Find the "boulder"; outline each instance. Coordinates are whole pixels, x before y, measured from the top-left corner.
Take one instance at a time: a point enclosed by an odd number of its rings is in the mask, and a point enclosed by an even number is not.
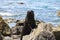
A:
[[[5,22],[0,15],[0,32],[4,35],[8,35],[9,34],[10,36],[10,28],[6,22],[5,24]]]
[[[54,35],[53,34],[53,33],[47,31],[44,31],[40,32],[40,34],[34,39],[37,40],[56,40]]]
[[[52,31],[52,29],[53,25],[50,23],[46,23],[42,22],[40,23],[39,23],[37,28],[36,29],[32,29],[34,30],[28,35],[23,36],[23,40],[56,40],[55,37],[55,36]]]
[[[12,30],[12,34],[16,35],[21,34],[22,30],[23,29],[25,20],[17,20],[16,22],[16,26],[11,29]]]
[[[43,31],[42,27],[43,28],[46,24],[46,23],[41,22],[43,23],[39,23],[37,28],[36,29],[32,29],[34,30],[28,35],[23,36],[23,40],[36,40],[34,39],[38,36],[36,35],[39,35],[41,31]]]
[[[41,30],[38,32],[37,33],[35,37],[35,39],[33,37],[33,40],[52,40],[56,40],[55,37],[55,36],[52,31],[52,27],[55,27],[50,23],[40,23],[38,26],[38,30]]]
[[[16,27],[14,27],[10,30],[12,31],[12,35],[19,35],[20,33],[19,29]]]
[[[2,32],[3,35],[6,36],[11,36],[11,29],[9,27],[5,27]]]

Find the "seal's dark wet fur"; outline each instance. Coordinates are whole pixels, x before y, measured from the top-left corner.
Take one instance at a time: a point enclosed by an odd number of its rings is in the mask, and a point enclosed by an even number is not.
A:
[[[31,9],[31,11],[28,11],[27,14],[25,21],[24,26],[22,30],[21,36],[21,40],[22,40],[22,37],[26,35],[29,35],[31,33],[32,29],[37,28],[34,17],[34,13]]]

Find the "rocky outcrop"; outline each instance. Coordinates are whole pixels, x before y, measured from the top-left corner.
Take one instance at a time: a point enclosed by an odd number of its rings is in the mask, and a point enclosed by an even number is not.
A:
[[[53,33],[47,31],[44,31],[40,32],[40,34],[34,39],[37,40],[56,40],[54,35],[53,34]]]
[[[42,31],[42,27],[45,26],[45,23],[41,23],[37,25],[39,26],[35,29],[33,29],[33,30],[29,35],[23,36],[23,40],[33,40],[38,36],[36,35],[40,35],[38,34]]]
[[[6,22],[5,24],[5,22],[0,15],[0,32],[4,35],[6,35],[10,34],[10,28]]]
[[[16,22],[16,26],[11,29],[12,30],[12,34],[15,34],[13,35],[17,34],[16,35],[21,34],[22,30],[22,29],[24,26],[24,24],[25,20],[17,20]]]
[[[43,23],[38,25],[42,28],[38,28],[42,30],[39,31],[41,31],[37,37],[36,36],[35,40],[56,40],[54,35],[52,31],[52,29],[53,25],[50,23]]]
[[[55,27],[50,23],[43,23],[38,25],[42,28],[38,28],[42,30],[39,31],[41,31],[35,38],[34,40],[56,40],[55,37],[55,35],[54,35],[52,27]]]
[[[49,28],[53,26],[52,25],[51,23],[46,24],[48,23],[43,23],[43,22],[39,24],[38,23],[38,27],[32,31],[29,35],[23,36],[23,40],[38,40],[43,39],[41,40],[46,40],[50,38],[50,40],[56,40],[52,30],[51,29],[53,28]],[[50,27],[50,25],[51,25],[51,26]],[[47,28],[48,28],[48,29],[47,30]],[[46,37],[47,37],[47,38],[46,39]]]
[[[10,34],[15,35],[20,35],[20,31],[18,27],[14,27],[11,29],[12,33]]]

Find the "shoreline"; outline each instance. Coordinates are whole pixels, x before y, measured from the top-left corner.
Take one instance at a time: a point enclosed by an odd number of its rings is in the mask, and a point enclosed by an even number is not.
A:
[[[14,25],[17,23],[15,22],[19,19],[16,20],[12,18],[7,18],[9,19],[4,19],[4,21],[8,24],[9,24],[12,23],[10,24],[16,23]],[[56,27],[60,24],[56,24],[56,25],[50,22],[45,22],[46,23],[50,23]],[[44,22],[43,20],[35,20],[38,21]],[[23,20],[25,19],[21,19],[19,20]]]

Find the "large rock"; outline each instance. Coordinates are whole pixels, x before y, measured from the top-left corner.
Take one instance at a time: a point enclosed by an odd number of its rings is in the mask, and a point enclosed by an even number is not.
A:
[[[17,20],[16,22],[16,26],[11,29],[12,30],[12,34],[19,35],[17,34],[21,34],[22,30],[22,29],[24,26],[24,24],[25,20]]]
[[[42,22],[38,24],[38,27],[32,31],[29,35],[23,36],[23,40],[40,40],[41,38],[42,40],[47,40],[47,39],[51,38],[50,40],[55,40],[55,37],[53,33],[52,30],[51,30],[52,28],[51,27],[53,27],[53,25],[51,23],[44,23]],[[43,36],[45,36],[44,38]],[[47,39],[45,37],[47,37]],[[44,35],[42,36],[42,35]],[[46,35],[45,34],[46,34]]]
[[[34,37],[36,38],[31,40],[56,40],[52,30],[52,27],[55,27],[50,23],[40,23],[38,26],[38,31],[40,28],[40,31],[36,33],[38,33],[39,34]]]
[[[38,26],[35,30],[34,28],[33,30],[29,35],[23,36],[23,40],[36,40],[34,39],[38,36],[36,35],[39,35],[42,30],[43,32],[43,29],[42,28],[47,24],[43,23],[38,24]]]
[[[13,27],[11,30],[13,35],[19,35],[20,33],[20,31],[18,27]]]
[[[5,22],[0,15],[0,32],[4,35],[6,35],[10,34],[10,28],[6,22],[5,24]]]
[[[47,31],[43,31],[34,39],[37,40],[56,40],[54,35],[53,34],[53,33]]]

